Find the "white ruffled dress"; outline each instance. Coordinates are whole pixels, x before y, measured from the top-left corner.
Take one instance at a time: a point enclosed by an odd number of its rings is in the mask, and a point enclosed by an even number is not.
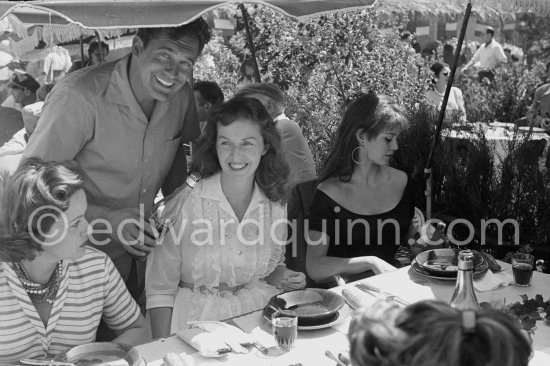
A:
[[[221,188],[220,175],[216,174],[199,182],[184,203],[181,196],[176,196],[167,203],[166,210],[178,210],[178,217],[171,232],[167,233],[148,259],[146,281],[147,309],[162,307],[173,307],[171,333],[188,327],[187,321],[198,320],[220,320],[264,308],[270,298],[282,291],[264,282],[264,278],[273,272],[278,265],[284,265],[286,230],[286,206],[270,201],[256,184],[252,199],[241,223],[236,217]]]

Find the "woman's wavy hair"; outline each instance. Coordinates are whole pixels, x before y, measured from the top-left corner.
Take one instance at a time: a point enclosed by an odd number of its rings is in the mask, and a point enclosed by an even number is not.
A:
[[[355,165],[353,158],[353,153],[360,145],[355,133],[359,130],[363,130],[366,134],[369,140],[376,138],[379,134],[387,130],[396,131],[400,131],[408,126],[408,121],[405,115],[405,110],[401,107],[392,103],[385,96],[372,93],[361,95],[351,102],[346,109],[341,122],[336,131],[336,137],[332,144],[330,151],[324,163],[320,176],[319,183],[331,177],[337,177],[344,182],[349,182],[351,178]]]
[[[11,177],[4,176],[0,185],[0,261],[7,262],[18,262],[22,260],[32,260],[43,248],[39,242],[44,240],[44,234],[48,233],[54,223],[61,213],[68,209],[70,200],[74,193],[83,188],[84,184],[84,175],[72,162],[45,162],[39,159],[33,158],[25,161]]]
[[[527,366],[532,351],[526,335],[521,331],[519,322],[506,313],[494,310],[481,310],[476,313],[475,327],[469,331],[465,330],[462,321],[462,312],[443,303],[432,301],[423,301],[411,305],[403,309],[394,304],[378,303],[372,308],[354,318],[349,328],[350,353],[352,364],[356,366],[442,366]]]
[[[259,125],[260,129],[267,151],[262,157],[255,174],[255,181],[270,200],[276,202],[284,202],[287,194],[287,180],[289,173],[289,169],[281,154],[281,139],[273,121],[265,107],[255,98],[235,97],[211,110],[205,129],[198,142],[196,151],[191,166],[191,171],[197,172],[204,178],[211,176],[220,171],[221,167],[216,150],[218,124],[227,126],[237,120],[246,120]]]

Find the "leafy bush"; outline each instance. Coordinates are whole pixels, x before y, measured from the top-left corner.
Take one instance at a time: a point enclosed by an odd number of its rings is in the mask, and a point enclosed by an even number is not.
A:
[[[286,90],[289,99],[287,112],[302,128],[319,168],[329,149],[336,127],[340,121],[344,105],[360,93],[365,93],[371,90],[387,95],[405,105],[410,109],[419,101],[424,92],[425,84],[417,75],[410,76],[407,72],[407,66],[415,61],[415,56],[410,46],[400,41],[396,27],[384,29],[379,28],[376,12],[369,10],[319,17],[303,23],[295,22],[270,10],[257,8],[253,18],[254,40],[262,72],[271,76],[273,81]],[[232,41],[232,45],[244,45],[244,35],[240,34]]]
[[[496,70],[493,84],[486,82],[479,82],[476,74],[458,75],[454,84],[463,91],[466,106],[468,122],[483,121],[489,122],[494,121],[513,122],[525,116],[533,98],[536,87],[542,83],[544,72],[544,65],[537,63],[530,69],[524,64],[518,62],[501,66]]]
[[[225,44],[221,37],[215,36],[205,47],[201,55],[197,60],[194,67],[194,79],[204,81],[213,81],[217,82],[224,93],[226,99],[230,98],[234,92],[238,76],[238,71],[240,64],[238,58]]]

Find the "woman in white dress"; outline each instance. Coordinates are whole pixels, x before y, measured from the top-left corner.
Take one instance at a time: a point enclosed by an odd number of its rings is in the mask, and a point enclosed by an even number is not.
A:
[[[177,195],[167,201],[166,210],[175,209],[179,212],[171,231],[166,234],[147,262],[146,286],[147,302],[154,337],[161,337],[187,327],[187,322],[194,320],[220,320],[263,308],[272,296],[284,290],[300,289],[305,286],[305,275],[288,269],[284,266],[286,234],[286,181],[289,170],[281,157],[279,136],[267,111],[260,102],[251,98],[234,98],[212,111],[203,135],[198,143],[191,170],[200,174],[202,178],[187,198]]]
[[[435,62],[431,67],[431,71],[433,72],[432,87],[427,91],[425,96],[428,103],[434,106],[439,110],[441,106],[443,99],[450,74],[450,68],[448,64],[439,62]],[[456,87],[451,87],[451,90],[447,104],[445,120],[447,122],[451,121],[458,114],[458,121],[466,122],[466,111],[462,91]]]

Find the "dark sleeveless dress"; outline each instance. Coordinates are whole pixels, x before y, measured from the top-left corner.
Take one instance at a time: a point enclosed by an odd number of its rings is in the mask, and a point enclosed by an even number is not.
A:
[[[323,192],[317,189],[314,195],[310,210],[309,220],[306,220],[305,233],[309,230],[324,232],[329,236],[329,248],[326,256],[349,258],[363,256],[376,256],[390,263],[394,263],[396,251],[400,245],[407,245],[407,235],[414,213],[414,193],[412,179],[408,177],[407,184],[399,203],[392,209],[384,213],[373,215],[362,215],[347,210]]]

